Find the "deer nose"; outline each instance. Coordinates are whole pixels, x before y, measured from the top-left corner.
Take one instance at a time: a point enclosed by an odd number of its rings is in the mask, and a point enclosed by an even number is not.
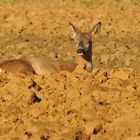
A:
[[[77,54],[81,55],[82,53],[82,55],[86,52],[84,48],[83,47],[79,47],[77,50]]]

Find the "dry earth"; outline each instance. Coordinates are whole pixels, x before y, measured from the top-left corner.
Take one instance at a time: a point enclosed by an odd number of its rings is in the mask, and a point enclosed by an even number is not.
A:
[[[25,2],[21,1],[17,3],[0,3],[0,61],[14,58],[18,58],[22,56],[34,56],[46,58],[72,60],[75,56],[74,41],[70,39],[68,23],[71,22],[78,26],[81,30],[89,30],[97,21],[102,21],[102,31],[100,35],[94,38],[93,57],[94,68],[91,74],[82,70],[71,73],[64,71],[51,75],[33,75],[27,76],[27,75],[4,72],[0,73],[0,140],[24,140],[28,139],[33,140],[140,140],[140,64],[140,4],[137,2],[126,1],[122,2],[118,1],[98,2],[86,1],[62,1],[54,0],[53,2],[49,1],[35,2]]]

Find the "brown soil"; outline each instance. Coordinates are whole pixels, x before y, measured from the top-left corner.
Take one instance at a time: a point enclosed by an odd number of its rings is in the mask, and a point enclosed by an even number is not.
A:
[[[34,56],[46,58],[72,60],[75,56],[74,42],[70,38],[68,23],[71,22],[78,26],[81,30],[89,30],[97,21],[102,21],[102,31],[100,35],[94,38],[93,57],[94,68],[91,74],[82,70],[71,73],[64,71],[56,74],[45,76],[19,74],[4,72],[0,73],[0,140],[24,140],[28,139],[35,140],[140,140],[140,50],[140,3],[122,2],[92,3],[80,2],[68,2],[64,1],[44,2],[41,3],[37,2],[22,2],[15,4],[0,4],[0,61],[14,58],[18,58],[22,56]]]

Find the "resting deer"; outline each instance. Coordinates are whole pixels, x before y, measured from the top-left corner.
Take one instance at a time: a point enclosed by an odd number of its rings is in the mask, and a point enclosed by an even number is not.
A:
[[[82,68],[89,72],[91,72],[93,68],[92,61],[92,36],[99,33],[101,29],[101,22],[99,22],[88,32],[82,32],[75,26],[71,23],[69,23],[70,26],[73,33],[73,36],[72,36],[75,40],[76,44],[77,54],[76,61],[72,63],[68,63],[67,61],[59,60],[45,60],[37,58],[27,58],[17,59],[5,61],[0,64],[0,72],[4,70],[4,71],[17,72],[28,74],[33,74],[35,73],[41,75],[48,73],[59,72],[65,70],[71,72],[79,65],[82,65]]]

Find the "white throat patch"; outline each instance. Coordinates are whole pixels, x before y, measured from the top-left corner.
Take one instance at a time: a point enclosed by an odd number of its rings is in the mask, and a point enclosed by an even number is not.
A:
[[[93,67],[92,65],[93,64],[89,62],[87,63],[86,64],[86,70],[90,72],[91,72]]]
[[[92,67],[92,65],[89,61],[88,63],[86,63],[87,68],[88,67]]]

